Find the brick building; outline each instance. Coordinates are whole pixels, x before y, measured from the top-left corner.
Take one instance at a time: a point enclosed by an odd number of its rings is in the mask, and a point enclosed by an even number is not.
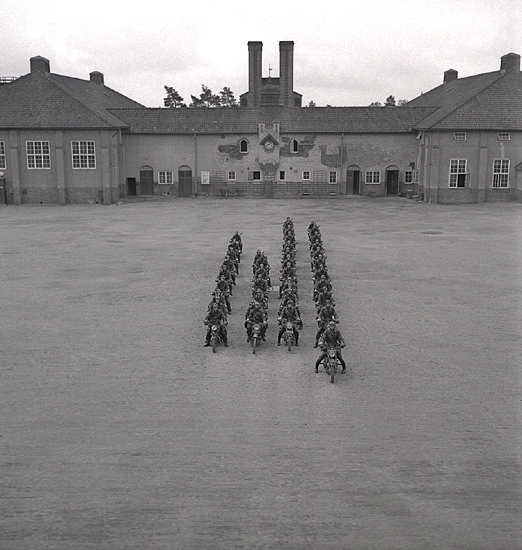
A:
[[[0,171],[4,173],[8,202],[56,204],[95,202],[111,203],[129,195],[214,196],[233,194],[269,197],[323,197],[353,195],[376,196],[418,193],[433,202],[478,202],[522,199],[522,78],[519,55],[511,53],[501,58],[500,70],[459,79],[456,70],[445,71],[443,84],[400,107],[301,107],[302,96],[293,89],[293,42],[280,42],[280,77],[262,77],[262,42],[248,42],[249,90],[240,96],[240,108],[188,109],[147,108],[105,86],[102,73],[92,72],[88,81],[50,73],[50,61],[41,57],[31,58],[31,73],[0,85]]]

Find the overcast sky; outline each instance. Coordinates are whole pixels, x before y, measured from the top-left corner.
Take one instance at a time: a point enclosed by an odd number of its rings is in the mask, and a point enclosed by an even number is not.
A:
[[[49,58],[52,73],[88,79],[89,73],[96,70],[104,73],[106,85],[149,107],[163,106],[164,85],[173,86],[189,104],[191,94],[199,95],[203,83],[216,93],[228,85],[237,97],[248,89],[248,41],[263,41],[263,76],[268,76],[270,63],[273,76],[279,76],[279,40],[294,40],[294,89],[303,95],[303,106],[312,100],[318,105],[348,106],[367,105],[374,101],[384,102],[390,94],[398,99],[411,99],[441,84],[445,69],[457,69],[459,77],[499,70],[501,55],[512,52],[522,54],[522,17],[521,0],[439,0],[435,2],[412,0],[344,2],[248,1],[229,2],[200,0],[171,2],[154,0],[132,3],[93,0],[81,3],[52,0],[3,0],[0,11],[1,61],[0,76],[19,76],[29,72],[29,58],[39,55]]]

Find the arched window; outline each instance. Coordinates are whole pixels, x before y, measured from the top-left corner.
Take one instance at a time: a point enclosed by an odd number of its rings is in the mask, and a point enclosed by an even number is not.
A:
[[[290,152],[293,153],[298,153],[299,151],[299,143],[296,139],[292,139],[290,142]]]
[[[248,144],[247,140],[243,139],[240,142],[239,146],[241,154],[242,153],[248,153]]]

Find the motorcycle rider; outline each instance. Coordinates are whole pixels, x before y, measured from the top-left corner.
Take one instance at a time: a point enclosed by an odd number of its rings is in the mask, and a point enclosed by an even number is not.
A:
[[[318,348],[318,343],[321,336],[324,332],[331,321],[338,322],[338,317],[334,307],[331,302],[331,301],[327,299],[325,304],[319,311],[318,315],[316,319],[318,323],[318,330],[315,341],[314,348]]]
[[[260,272],[254,279],[253,284],[253,290],[258,289],[259,289],[264,293],[268,292],[270,287],[269,282]]]
[[[330,321],[327,328],[323,334],[320,343],[322,352],[315,364],[315,373],[318,373],[318,368],[321,363],[326,357],[328,348],[335,347],[337,352],[337,357],[342,366],[342,374],[345,374],[346,370],[346,364],[342,356],[341,349],[346,345],[339,330],[338,330],[334,321]]]
[[[239,256],[237,250],[233,244],[229,244],[228,248],[227,249],[227,255],[230,259],[233,264],[235,272],[239,275]]]
[[[254,282],[257,278],[261,277],[262,279],[266,279],[268,286],[271,286],[271,282],[269,274],[269,267],[266,263],[262,262],[260,262],[258,266],[257,265],[254,271],[253,278]]]
[[[288,278],[293,277],[296,275],[296,270],[295,265],[291,264],[293,263],[289,261],[287,261],[283,267],[280,271],[281,271],[280,281],[283,281]]]
[[[210,346],[211,330],[212,325],[217,325],[219,329],[225,347],[228,347],[228,342],[226,326],[227,322],[226,316],[223,313],[219,308],[217,303],[213,302],[211,308],[206,317],[204,322],[207,326],[206,342],[204,346]]]
[[[302,321],[296,308],[293,302],[290,300],[287,304],[282,310],[280,316],[280,329],[278,334],[278,338],[277,345],[280,346],[281,340],[283,334],[286,329],[286,322],[292,322],[293,331],[295,340],[295,345],[298,346],[299,336],[299,332],[297,327],[302,328]]]
[[[208,306],[208,311],[212,310],[212,306],[215,302],[218,305],[218,309],[220,309],[226,317],[227,315],[227,310],[226,303],[224,297],[219,289],[215,289],[215,290],[212,294],[212,299]]]
[[[260,334],[263,341],[266,341],[266,335],[267,322],[265,313],[258,302],[255,302],[249,310],[244,325],[247,331],[247,342],[250,342],[251,338],[253,324],[259,324],[261,328]]]
[[[231,314],[231,307],[229,298],[231,286],[231,283],[226,279],[224,274],[221,274],[217,282],[216,288],[219,289],[224,297],[227,308],[228,313]]]
[[[324,288],[320,288],[315,301],[316,309],[319,312],[321,308],[325,305],[327,300],[330,300],[331,304],[335,306],[335,301],[333,300],[332,293],[327,287],[322,287]]]

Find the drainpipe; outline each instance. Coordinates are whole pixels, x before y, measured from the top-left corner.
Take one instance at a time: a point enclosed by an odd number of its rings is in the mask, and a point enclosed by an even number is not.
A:
[[[194,153],[195,163],[194,161],[195,169],[195,175],[193,179],[193,195],[197,197],[197,185],[198,163],[198,156],[197,139],[197,135],[195,131],[194,134]]]
[[[342,133],[341,136],[341,172],[340,176],[341,188],[341,193],[346,194],[346,189],[344,188],[343,175],[344,171],[343,170],[343,166],[344,158],[343,160],[344,146],[344,133]]]
[[[431,142],[431,135],[425,132],[423,134],[425,150],[423,172],[424,182],[423,180],[424,196],[424,201],[428,203],[428,189],[431,198],[431,159],[432,155]],[[428,176],[429,174],[430,181],[428,181]]]

